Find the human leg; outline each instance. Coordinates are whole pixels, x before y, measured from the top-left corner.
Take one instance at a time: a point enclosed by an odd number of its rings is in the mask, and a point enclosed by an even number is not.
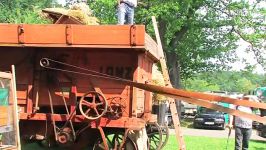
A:
[[[243,150],[248,150],[249,145],[249,141],[252,133],[252,129],[243,129],[243,147],[242,145],[243,149],[242,147]]]
[[[134,7],[130,7],[128,8],[127,17],[127,24],[129,24],[133,25],[134,23]]]
[[[241,128],[237,127],[235,129],[235,150],[241,150],[242,144],[243,135],[242,134]]]
[[[118,23],[119,25],[123,25],[125,22],[126,11],[126,7],[124,3],[121,3],[118,7],[117,18],[118,16]]]
[[[127,24],[133,25],[134,23],[134,7],[129,7],[128,5],[127,14],[127,21],[126,19]]]

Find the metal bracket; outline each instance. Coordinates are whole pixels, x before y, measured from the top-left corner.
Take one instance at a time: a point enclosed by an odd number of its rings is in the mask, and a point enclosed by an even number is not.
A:
[[[24,31],[25,33],[23,26],[24,25],[18,25],[18,43],[22,44],[26,43],[24,41]]]
[[[136,46],[136,26],[135,25],[131,25],[130,30],[130,45],[132,46]]]
[[[73,41],[72,34],[73,34],[72,31],[72,27],[71,29],[72,25],[66,25],[66,44],[71,45],[72,45]]]

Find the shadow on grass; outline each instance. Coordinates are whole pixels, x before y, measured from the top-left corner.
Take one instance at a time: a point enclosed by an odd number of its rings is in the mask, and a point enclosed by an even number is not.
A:
[[[260,140],[255,140],[251,139],[253,140],[249,140],[253,142],[266,144],[266,141]],[[264,149],[265,150],[266,148]]]
[[[257,150],[265,150],[265,148],[263,148],[253,147]]]

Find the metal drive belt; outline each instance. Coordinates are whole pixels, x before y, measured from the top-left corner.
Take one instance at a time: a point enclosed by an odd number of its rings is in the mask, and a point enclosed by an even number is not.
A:
[[[148,84],[139,83],[124,79],[108,75],[91,70],[72,65],[57,61],[48,58],[44,58],[40,60],[40,65],[45,68],[60,71],[76,74],[87,76],[90,76],[90,78],[104,79],[121,84],[131,86],[148,91],[157,93],[165,95],[174,98],[178,100],[181,100],[194,104],[208,108],[220,111],[225,112],[232,115],[248,118],[252,120],[257,121],[261,123],[266,123],[266,117],[261,117],[257,115],[251,114],[228,108],[209,102],[209,101],[224,102],[242,106],[266,109],[266,103],[262,103],[236,99],[222,96],[219,96],[208,94],[196,92],[193,92],[171,88]],[[71,68],[73,68],[73,70],[69,70],[53,67],[52,63],[55,63],[67,66]],[[77,71],[75,70],[78,70],[76,69],[84,71],[83,72]]]

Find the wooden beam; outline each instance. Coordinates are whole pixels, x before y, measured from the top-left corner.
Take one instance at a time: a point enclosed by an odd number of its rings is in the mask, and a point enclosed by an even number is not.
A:
[[[185,97],[183,97],[175,95],[163,94],[163,95],[174,98],[180,100],[186,101],[186,102],[194,104],[211,109],[216,110],[223,112],[240,117],[244,117],[261,123],[266,123],[266,117],[261,117],[257,115],[253,114],[246,113],[241,111],[228,108],[222,106],[214,103],[211,103],[207,101],[201,100]]]
[[[152,19],[155,32],[157,42],[158,46],[158,51],[160,58],[160,62],[163,74],[163,77],[165,82],[165,86],[171,87],[172,89],[172,85],[170,81],[170,77],[168,71],[168,69],[166,63],[160,37],[159,32],[157,25],[157,24],[156,20],[154,16],[152,16]],[[186,148],[184,139],[181,128],[180,121],[177,110],[175,101],[173,98],[169,98],[171,115],[172,115],[172,119],[174,124],[176,135],[177,140],[179,144],[178,146],[180,150],[185,150]]]

